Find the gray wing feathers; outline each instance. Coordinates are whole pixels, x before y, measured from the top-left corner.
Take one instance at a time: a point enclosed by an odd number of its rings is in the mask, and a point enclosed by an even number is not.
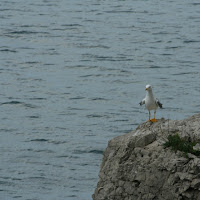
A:
[[[145,99],[144,99],[139,103],[140,105],[141,107],[144,103],[145,105]]]
[[[157,105],[161,108],[162,108],[162,106],[161,102],[157,99],[155,101]]]

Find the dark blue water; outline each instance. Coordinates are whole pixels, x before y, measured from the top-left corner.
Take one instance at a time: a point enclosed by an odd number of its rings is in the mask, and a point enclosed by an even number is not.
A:
[[[9,200],[13,199],[28,200],[90,200],[98,180],[98,174],[103,151],[106,147],[109,140],[116,136],[129,132],[148,119],[148,112],[138,104],[145,96],[145,84],[152,84],[155,95],[163,104],[165,109],[157,111],[157,118],[183,119],[200,111],[200,4],[196,1],[182,1],[168,0],[164,1],[106,0],[80,0],[56,1],[46,0],[41,1],[11,0],[13,1],[0,1],[0,130],[0,199]]]

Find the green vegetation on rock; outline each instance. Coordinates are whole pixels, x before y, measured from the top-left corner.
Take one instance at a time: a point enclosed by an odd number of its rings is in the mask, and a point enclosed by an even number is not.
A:
[[[187,156],[187,153],[189,153],[193,154],[197,156],[200,156],[200,151],[198,150],[194,150],[193,147],[198,143],[196,142],[190,142],[182,138],[177,134],[173,135],[169,135],[167,139],[169,140],[163,145],[166,147],[171,147],[171,149],[175,151],[175,152],[179,150],[180,151],[184,152]]]

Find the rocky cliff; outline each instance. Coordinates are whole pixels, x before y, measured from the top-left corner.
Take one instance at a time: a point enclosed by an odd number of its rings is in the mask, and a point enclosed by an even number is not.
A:
[[[188,141],[195,141],[200,142],[200,113],[184,120],[168,120],[162,119],[155,123],[150,122],[146,122],[138,126],[137,129],[129,133],[115,138],[110,141],[104,153],[99,176],[99,180],[97,187],[93,196],[93,200],[177,200],[200,200],[200,158],[190,153],[188,153],[185,157],[181,151],[173,151],[169,148],[164,147],[164,143],[166,142],[169,135],[177,134]]]

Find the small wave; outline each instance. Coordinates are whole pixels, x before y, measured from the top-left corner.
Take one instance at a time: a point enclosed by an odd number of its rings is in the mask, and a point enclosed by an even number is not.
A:
[[[61,156],[56,156],[56,158],[69,158],[71,156],[67,155],[59,155]]]
[[[158,66],[153,65],[155,66],[151,66],[148,68],[157,69],[161,68],[162,67]]]
[[[101,115],[95,114],[91,114],[86,116],[88,118],[101,118],[105,116]]]
[[[11,31],[6,34],[21,34],[19,35],[24,34],[41,34],[39,33],[46,34],[50,34],[47,32],[41,32],[31,31],[27,31],[24,30],[20,31]]]
[[[192,5],[196,5],[194,6],[200,5],[200,3],[192,3]]]
[[[104,151],[103,150],[99,150],[93,149],[95,150],[91,150],[87,153],[100,154],[102,155]]]
[[[29,141],[33,142],[48,142],[50,140],[44,139],[34,139]]]
[[[77,100],[84,99],[86,97],[79,96],[75,97],[69,98],[69,100]]]
[[[116,120],[113,120],[113,122],[126,122],[130,120],[127,119],[120,119]]]
[[[35,61],[27,61],[29,62],[25,62],[25,64],[39,64],[41,62]]]
[[[14,184],[14,183],[9,181],[0,181],[0,185],[9,186],[15,185]]]
[[[49,153],[54,153],[56,152],[51,150],[45,149],[40,149],[42,150],[37,150],[33,152],[42,153],[40,152]]]
[[[86,108],[81,108],[69,107],[68,110],[73,111],[80,111],[89,110]]]
[[[70,195],[66,197],[72,198],[76,198],[78,196],[76,195]]]
[[[196,74],[200,73],[198,72],[181,72],[183,73],[179,73],[171,74],[176,76],[183,75]]]
[[[94,49],[99,48],[106,49],[110,49],[110,47],[105,45],[99,45],[101,44],[97,45],[84,45],[82,44],[78,46],[81,48],[88,48],[89,49],[96,48]]]
[[[166,56],[172,56],[173,54],[168,53],[164,53],[159,55]]]
[[[17,51],[16,50],[6,49],[1,49],[0,51],[3,52],[7,52],[16,53]]]
[[[85,78],[94,76],[94,74],[90,74],[86,75],[78,76],[81,78]]]
[[[2,103],[2,105],[7,104],[22,104],[22,102],[16,101],[8,101],[10,102],[6,102]]]
[[[43,98],[36,97],[32,98],[28,98],[31,100],[47,100],[47,98]]]
[[[36,119],[41,118],[38,116],[27,116],[29,117],[27,118]]]
[[[200,41],[194,40],[187,40],[183,41],[183,43],[199,43]]]
[[[68,143],[68,141],[52,141],[49,143],[55,144],[55,145]]]
[[[25,107],[32,108],[36,108],[38,107],[31,104],[26,103],[18,101],[10,101],[8,102],[1,103],[1,105],[21,105]]]
[[[69,66],[65,66],[65,67],[71,69],[69,68],[74,69],[79,68],[86,69],[90,69],[97,68],[97,66],[93,65],[95,66],[91,65],[92,66],[84,65],[73,65]]]
[[[104,98],[98,97],[95,98],[91,98],[90,100],[95,101],[104,101],[109,100]]]
[[[48,179],[42,176],[32,176],[34,177],[29,177],[28,179],[34,180],[37,179],[46,180]]]
[[[8,132],[8,133],[12,132],[16,132],[18,130],[16,129],[0,129],[0,132]]]
[[[61,26],[73,27],[76,26],[83,26],[79,24],[62,24]]]
[[[19,195],[16,196],[13,196],[14,199],[21,199],[23,197]]]
[[[165,47],[165,49],[173,49],[182,48],[184,46],[167,46],[169,47]]]
[[[89,154],[87,153],[92,154],[90,153],[95,154],[103,154],[103,152],[105,151],[96,149],[92,149],[90,150],[76,150],[75,149],[74,154]]]
[[[105,11],[103,12],[111,14],[120,13],[118,14],[123,13],[134,13],[134,10],[130,9],[131,10],[116,10]]]

